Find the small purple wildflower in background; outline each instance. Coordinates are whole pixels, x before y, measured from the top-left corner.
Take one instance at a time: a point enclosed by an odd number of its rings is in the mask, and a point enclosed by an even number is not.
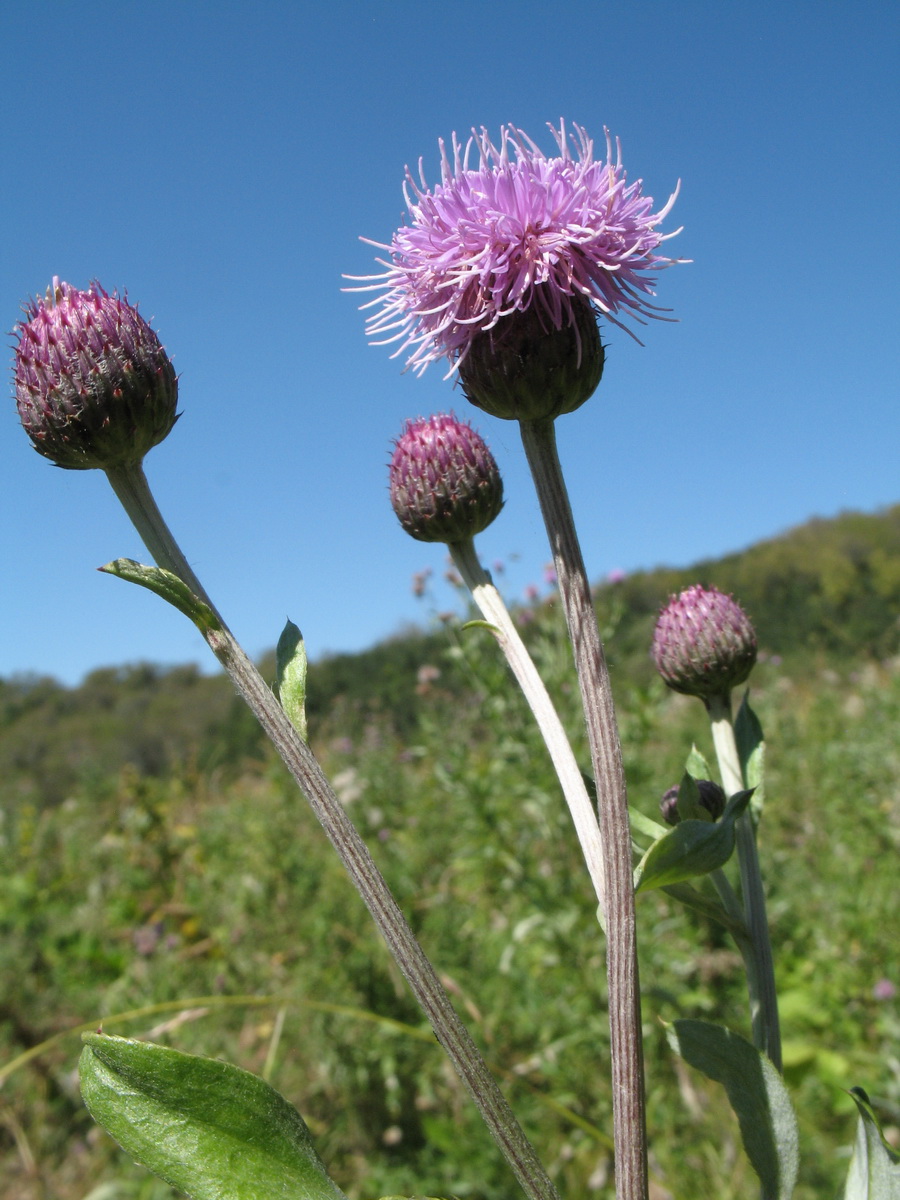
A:
[[[895,999],[897,992],[897,988],[892,981],[886,978],[882,978],[877,981],[873,987],[873,995],[875,999],[883,1001]]]
[[[616,584],[624,581],[627,576],[625,571],[620,568],[614,568],[608,572],[607,581],[611,584]]]
[[[431,363],[446,357],[454,371],[463,362],[477,334],[493,329],[504,316],[536,307],[543,327],[556,330],[575,325],[577,302],[585,296],[608,320],[631,333],[616,314],[641,322],[662,312],[644,298],[655,294],[653,273],[678,261],[656,253],[667,236],[657,229],[672,208],[678,188],[659,212],[652,213],[653,198],[642,195],[642,180],[627,185],[618,140],[614,161],[611,137],[606,131],[606,162],[593,159],[593,142],[578,124],[569,136],[562,121],[558,130],[549,125],[560,154],[549,159],[521,129],[503,126],[498,147],[483,127],[463,145],[452,135],[452,162],[441,139],[441,183],[429,190],[420,163],[418,184],[407,167],[404,189],[410,220],[385,244],[363,239],[388,253],[383,274],[359,278],[366,285],[355,290],[385,292],[362,307],[380,306],[367,320],[368,333],[376,345],[400,342],[394,357],[410,351],[406,364],[420,373]],[[478,155],[478,166],[469,166],[474,146]]]
[[[546,564],[543,569],[543,575],[544,581],[548,586],[553,587],[557,586],[558,578],[557,573],[553,564]]]

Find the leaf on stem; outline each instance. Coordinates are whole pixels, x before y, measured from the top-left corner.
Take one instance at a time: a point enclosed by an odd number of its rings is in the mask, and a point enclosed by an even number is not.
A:
[[[863,1088],[853,1088],[849,1091],[857,1106],[859,1117],[855,1146],[842,1200],[900,1200],[900,1157],[885,1140],[880,1125]]]
[[[759,719],[749,704],[749,690],[743,696],[734,724],[735,739],[746,785],[755,789],[751,809],[757,822],[762,811],[765,799],[764,782],[765,748],[764,734]]]
[[[739,1122],[744,1149],[761,1183],[763,1200],[788,1200],[793,1191],[797,1176],[799,1156],[797,1123],[789,1096],[780,1075],[767,1056],[743,1038],[721,1026],[697,1020],[676,1020],[666,1031],[671,1046],[687,1062],[710,1079],[723,1084]]]
[[[299,627],[288,619],[276,645],[276,679],[274,691],[285,713],[303,740],[307,741],[307,723],[305,706],[307,673],[307,658],[304,641]]]
[[[197,597],[193,591],[175,574],[162,568],[143,564],[131,559],[119,558],[98,569],[102,572],[107,573],[144,587],[158,595],[187,616],[203,633],[221,630],[221,623],[209,606]]]
[[[695,779],[705,779],[710,780],[714,778],[709,764],[706,758],[699,750],[695,744],[693,744],[685,764],[685,772]]]
[[[98,1034],[87,1034],[79,1065],[82,1096],[91,1114],[134,1159],[195,1200],[346,1200],[316,1154],[308,1129],[297,1111],[267,1083],[250,1073],[220,1061],[193,1056],[150,1043]]]
[[[681,882],[722,867],[730,858],[735,846],[735,821],[745,810],[752,795],[752,790],[744,790],[731,797],[720,820],[716,822],[705,820],[683,820],[652,845],[638,864],[634,875],[636,891],[645,891]]]

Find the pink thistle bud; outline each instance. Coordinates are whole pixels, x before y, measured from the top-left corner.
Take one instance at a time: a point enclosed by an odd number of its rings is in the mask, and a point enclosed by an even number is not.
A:
[[[177,375],[154,330],[125,298],[108,294],[95,281],[88,291],[80,291],[55,278],[45,300],[33,300],[25,309],[27,319],[17,323],[14,374],[17,408],[23,425],[38,452],[66,469],[112,468],[139,464],[147,452],[166,437],[177,419]]]
[[[670,600],[660,614],[653,637],[652,654],[656,666],[665,683],[676,691],[705,699],[726,694],[747,679],[757,657],[757,643],[753,627],[743,610],[732,598],[716,590],[695,585]]]
[[[503,487],[497,464],[483,439],[467,423],[459,421],[451,414],[439,414],[407,422],[403,432],[396,442],[390,465],[390,495],[393,508],[405,530],[418,540],[451,544],[468,540],[484,530],[498,516],[503,504]]]

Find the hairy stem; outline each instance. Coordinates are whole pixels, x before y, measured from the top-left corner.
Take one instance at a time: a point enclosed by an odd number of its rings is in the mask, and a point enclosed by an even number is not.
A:
[[[502,597],[478,560],[472,539],[449,545],[451,556],[485,620],[493,627],[496,639],[529,705],[546,744],[566,800],[604,920],[606,907],[603,866],[603,848],[598,822],[579,767],[560,719],[538,671],[514,624]]]
[[[748,808],[736,821],[736,846],[744,914],[752,949],[751,954],[745,954],[753,1038],[756,1047],[764,1051],[778,1070],[782,1069],[781,1041],[773,956],[765,903],[765,897],[752,817]],[[745,787],[733,726],[730,694],[710,697],[706,702],[723,785],[729,796]]]
[[[490,1132],[526,1193],[533,1200],[558,1200],[558,1193],[543,1167],[403,915],[358,831],[349,819],[312,752],[294,728],[260,674],[223,622],[221,629],[206,632],[206,640],[264,729],[307,799],[355,885],[433,1029],[478,1108]],[[141,467],[108,473],[111,484],[158,565],[178,575],[205,602],[213,606],[167,528],[151,494]]]
[[[631,843],[624,772],[610,684],[593,602],[556,447],[553,420],[521,421],[521,432],[553,553],[561,597],[578,674],[597,789],[599,822],[604,846],[604,866],[607,907],[607,971],[611,1044],[617,1200],[647,1200],[647,1163],[644,1082]]]

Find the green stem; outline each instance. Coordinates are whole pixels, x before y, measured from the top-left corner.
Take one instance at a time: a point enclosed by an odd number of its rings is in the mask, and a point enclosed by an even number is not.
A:
[[[560,719],[538,671],[514,624],[502,597],[478,559],[472,539],[449,545],[451,556],[483,617],[493,628],[496,639],[531,709],[545,742],[565,797],[599,904],[601,919],[605,920],[605,899],[602,840],[596,816],[579,767]]]
[[[766,1053],[778,1070],[782,1069],[780,1029],[774,971],[774,963],[754,826],[748,809],[736,821],[736,846],[744,914],[753,953],[745,956],[754,1044]],[[706,702],[723,785],[729,796],[745,787],[733,726],[730,694],[711,696]]]
[[[615,711],[591,593],[558,456],[553,420],[520,421],[523,443],[537,491],[554,558],[560,592],[580,685],[598,797],[598,815],[605,853],[604,872],[607,902],[607,974],[612,1066],[612,1084],[617,1200],[648,1200],[645,1102],[631,840],[625,782]]]
[[[221,629],[205,632],[206,640],[262,726],[301,789],[338,854],[438,1038],[478,1108],[490,1132],[530,1200],[558,1200],[558,1194],[528,1140],[398,906],[359,833],[349,819],[312,752],[294,728],[260,674],[223,622]],[[141,467],[108,473],[112,486],[158,565],[179,575],[201,599],[213,606],[174,540],[155,504]]]

